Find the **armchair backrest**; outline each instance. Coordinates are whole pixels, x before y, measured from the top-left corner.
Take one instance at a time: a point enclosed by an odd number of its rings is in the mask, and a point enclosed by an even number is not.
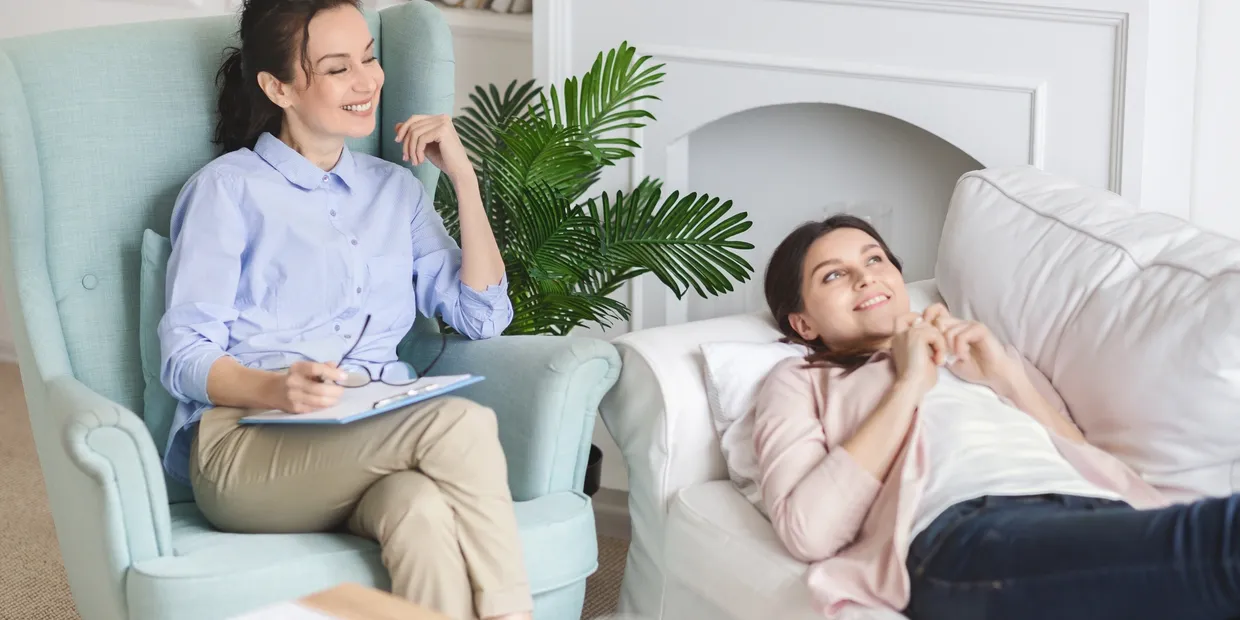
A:
[[[140,414],[143,390],[138,341],[138,288],[142,232],[148,228],[167,236],[171,209],[183,182],[217,154],[210,140],[215,120],[215,76],[226,46],[234,43],[235,16],[223,16],[86,29],[0,40],[0,203],[7,226],[3,236],[11,253],[3,282],[23,374],[35,372],[42,379],[69,373],[100,394]],[[452,111],[454,68],[450,33],[437,9],[423,0],[415,0],[367,16],[387,78],[376,134],[349,144],[352,149],[400,161],[399,146],[393,140],[393,124],[415,113],[444,113]],[[428,164],[415,171],[432,192],[439,173]]]

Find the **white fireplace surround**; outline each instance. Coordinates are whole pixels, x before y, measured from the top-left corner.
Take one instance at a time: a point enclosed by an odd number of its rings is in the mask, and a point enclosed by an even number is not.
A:
[[[603,180],[608,189],[622,188],[647,175],[662,177],[668,189],[687,189],[689,141],[693,132],[715,121],[751,109],[794,103],[829,103],[872,111],[906,121],[936,135],[988,167],[1026,163],[1116,191],[1143,208],[1190,217],[1198,1],[1184,0],[538,0],[534,16],[535,73],[540,82],[557,84],[588,69],[596,54],[626,41],[665,66],[666,78],[650,107],[659,120],[634,137],[643,147],[636,158]],[[688,320],[687,302],[645,284],[630,288],[631,329]],[[663,295],[658,320],[642,320],[646,293]]]

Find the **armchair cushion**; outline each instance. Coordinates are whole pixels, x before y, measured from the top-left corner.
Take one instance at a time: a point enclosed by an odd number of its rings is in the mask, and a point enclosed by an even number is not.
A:
[[[157,328],[165,309],[166,271],[172,245],[169,239],[147,228],[143,234],[141,249],[141,268],[139,284],[139,340],[141,371],[144,384],[142,417],[153,439],[159,455],[164,456],[177,402],[163,386],[159,379],[160,361],[160,345]],[[193,501],[193,490],[165,475],[166,485],[170,503]]]
[[[378,545],[370,540],[344,533],[266,534],[235,534],[214,530],[193,503],[170,507],[173,553],[135,563],[126,578],[131,620],[159,620],[176,617],[180,620],[204,620],[232,615],[277,601],[293,599],[347,580],[383,589],[390,587],[390,579],[382,564]],[[588,498],[578,493],[564,491],[514,505],[532,588],[539,614],[565,619],[572,615],[545,608],[560,601],[538,597],[581,581],[598,567],[593,515]],[[219,592],[228,592],[227,600],[220,600]]]

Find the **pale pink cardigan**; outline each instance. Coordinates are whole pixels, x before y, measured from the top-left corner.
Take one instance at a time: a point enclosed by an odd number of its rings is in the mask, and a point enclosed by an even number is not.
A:
[[[886,481],[881,483],[857,463],[845,449],[834,449],[852,435],[893,383],[894,369],[889,354],[879,352],[860,368],[847,375],[840,368],[808,368],[800,357],[781,362],[765,381],[758,396],[754,432],[764,503],[778,536],[792,555],[810,565],[806,580],[819,610],[829,618],[850,604],[901,611],[907,606],[910,587],[905,565],[914,510],[924,486],[926,457],[917,418]],[[1061,454],[1089,481],[1116,492],[1136,508],[1159,507],[1169,503],[1161,494],[1113,456],[1088,444],[1077,444],[1050,433]],[[1071,418],[1062,400],[1042,374],[1021,357],[1027,372],[1044,397]]]

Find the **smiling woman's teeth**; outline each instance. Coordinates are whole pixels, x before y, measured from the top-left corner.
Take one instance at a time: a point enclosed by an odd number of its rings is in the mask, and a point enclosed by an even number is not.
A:
[[[881,295],[868,300],[858,307],[863,309],[870,307],[876,304],[887,300],[886,296]]]
[[[372,105],[371,101],[363,104],[357,105],[349,105],[343,106],[343,109],[350,111],[361,112],[368,111]]]

